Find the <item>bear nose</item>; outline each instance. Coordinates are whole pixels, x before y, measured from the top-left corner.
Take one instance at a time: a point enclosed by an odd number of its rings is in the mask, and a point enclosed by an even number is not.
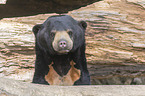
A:
[[[60,49],[61,48],[65,48],[67,46],[67,42],[65,41],[60,41],[59,44]]]

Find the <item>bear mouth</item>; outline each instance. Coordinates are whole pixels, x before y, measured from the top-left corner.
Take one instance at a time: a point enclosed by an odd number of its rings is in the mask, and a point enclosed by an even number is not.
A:
[[[59,50],[61,51],[56,51],[60,54],[66,54],[71,51],[69,50]]]

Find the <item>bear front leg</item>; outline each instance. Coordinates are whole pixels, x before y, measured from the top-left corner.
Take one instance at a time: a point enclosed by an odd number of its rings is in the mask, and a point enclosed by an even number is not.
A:
[[[47,66],[44,67],[42,67],[43,66],[42,63],[40,63],[39,64],[37,62],[35,63],[35,73],[34,74],[33,80],[32,83],[37,83],[37,84],[48,84],[45,79],[44,76],[45,77],[46,70],[50,70],[45,68],[47,68]],[[37,60],[36,60],[37,61]]]
[[[49,71],[48,64],[50,62],[47,62],[45,57],[48,57],[44,55],[46,55],[43,51],[38,48],[37,47],[36,45],[36,56],[35,67],[35,71],[32,83],[43,84],[48,84],[45,79],[46,78],[44,78],[48,71]]]
[[[90,77],[87,67],[87,65],[85,53],[85,44],[80,48],[79,48],[74,56],[76,56],[74,58],[76,62],[76,68],[80,69],[81,71],[81,75],[80,79],[75,82],[74,85],[90,85],[91,84],[90,81]]]
[[[84,59],[83,61],[83,57],[81,61],[78,62],[80,63],[76,63],[77,65],[76,64],[77,68],[79,68],[81,70],[81,74],[80,79],[75,82],[74,85],[90,85],[91,84],[90,81],[90,76],[87,68],[87,64],[86,63]]]

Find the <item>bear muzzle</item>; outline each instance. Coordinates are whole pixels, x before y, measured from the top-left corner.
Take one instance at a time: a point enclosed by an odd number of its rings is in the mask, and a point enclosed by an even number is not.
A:
[[[52,41],[53,48],[56,52],[62,54],[66,54],[71,51],[73,46],[73,42],[67,32],[63,31],[61,32],[56,32],[55,37],[53,43]]]

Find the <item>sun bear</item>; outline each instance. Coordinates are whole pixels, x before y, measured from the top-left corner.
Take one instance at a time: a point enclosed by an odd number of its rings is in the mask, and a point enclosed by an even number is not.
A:
[[[35,25],[33,28],[33,32],[35,36],[35,48],[36,56],[35,67],[35,71],[32,83],[44,84],[55,85],[69,85],[89,85],[90,83],[90,78],[89,73],[87,67],[85,52],[85,32],[87,25],[88,24],[84,21],[78,21],[67,15],[55,15],[57,16],[52,16],[50,17],[42,24]]]

